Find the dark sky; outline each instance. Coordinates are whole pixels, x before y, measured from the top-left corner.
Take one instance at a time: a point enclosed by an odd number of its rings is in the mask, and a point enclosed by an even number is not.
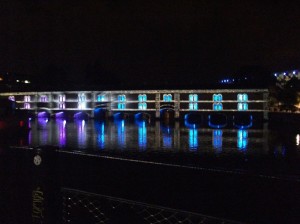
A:
[[[80,80],[86,72],[88,66],[95,64],[97,68],[107,71],[124,81],[139,77],[141,81],[149,80],[153,82],[164,77],[168,79],[181,76],[187,78],[207,80],[211,77],[216,77],[234,73],[241,67],[247,65],[259,65],[265,67],[271,71],[299,68],[300,50],[300,9],[296,3],[288,1],[220,1],[210,0],[204,1],[198,0],[148,1],[94,0],[79,1],[37,0],[20,1],[14,0],[0,0],[0,71],[10,71],[29,74],[42,75],[47,66],[54,65],[64,69],[68,75]]]

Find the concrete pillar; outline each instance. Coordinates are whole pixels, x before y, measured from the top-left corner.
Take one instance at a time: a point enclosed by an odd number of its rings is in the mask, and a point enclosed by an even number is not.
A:
[[[111,92],[107,94],[107,98],[108,102],[107,107],[108,116],[109,118],[113,116],[112,111],[113,104],[112,106],[113,97],[111,93]]]
[[[174,131],[174,147],[175,149],[179,149],[180,147],[180,125],[178,121],[175,122]]]
[[[263,119],[268,120],[269,117],[268,116],[269,111],[268,104],[269,96],[269,92],[264,92],[263,95],[263,101],[264,99],[263,108]]]
[[[92,108],[91,113],[91,118],[94,118],[94,113],[96,103],[95,105],[95,103],[96,99],[95,92],[91,92],[91,110]]]
[[[175,93],[174,96],[174,102],[175,100],[174,105],[175,115],[175,119],[178,119],[180,116],[180,93]]]
[[[160,142],[161,144],[160,138],[161,140],[160,134],[161,136],[160,131],[160,121],[156,121],[155,124],[155,147],[159,149],[161,146]]]
[[[155,107],[156,111],[155,116],[156,119],[160,119],[160,93],[156,93],[155,98]]]
[[[53,110],[53,98],[54,98],[52,93],[51,91],[48,95],[49,106],[49,110],[50,116],[52,116]]]
[[[35,103],[34,104],[30,102],[29,101],[30,105],[30,109],[32,105],[34,107],[35,115],[36,117],[38,114],[37,107],[38,99],[38,95],[37,91],[34,97],[34,101]],[[29,100],[32,101],[32,99]]]

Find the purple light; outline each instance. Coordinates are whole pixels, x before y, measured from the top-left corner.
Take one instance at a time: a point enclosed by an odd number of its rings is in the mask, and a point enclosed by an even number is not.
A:
[[[59,132],[59,145],[61,146],[65,146],[66,144],[66,132],[65,128],[66,122],[65,120],[62,121],[61,119],[58,124]]]
[[[44,118],[48,117],[48,113],[44,111],[38,113],[38,118]]]
[[[88,119],[88,115],[86,113],[82,112],[77,112],[79,113],[74,114],[74,119],[83,120]]]
[[[61,119],[65,117],[64,114],[64,112],[59,112],[55,114],[55,118],[57,118]]]

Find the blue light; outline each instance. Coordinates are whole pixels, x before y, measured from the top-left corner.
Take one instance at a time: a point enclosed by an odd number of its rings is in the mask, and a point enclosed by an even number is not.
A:
[[[213,110],[219,111],[223,110],[223,106],[222,103],[214,103],[213,106]]]
[[[189,103],[189,109],[192,110],[198,110],[198,103]]]
[[[97,101],[100,102],[106,101],[105,100],[105,96],[103,95],[98,95],[97,97]]]
[[[169,126],[162,126],[162,133],[163,147],[166,148],[172,148],[172,135],[171,130]]]
[[[248,141],[248,130],[238,130],[237,135],[237,147],[241,150],[243,151],[247,149]]]
[[[222,138],[223,131],[218,129],[219,130],[213,130],[212,143],[213,141],[213,147],[218,149],[222,148],[222,140],[223,136]]]
[[[138,109],[141,110],[146,110],[147,108],[147,103],[143,102],[139,103],[138,104]]]
[[[170,94],[164,94],[163,97],[163,101],[166,102],[171,102],[172,100],[172,95]]]
[[[190,129],[189,132],[189,149],[193,151],[196,150],[197,150],[198,146],[198,130],[193,128],[194,129]]]
[[[221,102],[222,100],[222,94],[213,94],[213,101],[216,102]]]
[[[105,123],[103,122],[95,122],[94,125],[95,123],[95,128],[97,136],[97,142],[99,149],[104,149],[105,147]]]
[[[147,131],[145,123],[145,121],[142,121],[142,125],[138,127],[138,144],[140,149],[142,150],[146,149],[147,143]]]
[[[124,103],[118,103],[118,109],[126,109],[126,104]]]
[[[138,96],[138,100],[139,102],[143,102],[147,101],[147,95],[145,94],[139,94]]]
[[[126,141],[125,122],[126,121],[123,120],[115,122],[117,126],[117,133],[118,139],[118,143],[122,148],[125,147]]]

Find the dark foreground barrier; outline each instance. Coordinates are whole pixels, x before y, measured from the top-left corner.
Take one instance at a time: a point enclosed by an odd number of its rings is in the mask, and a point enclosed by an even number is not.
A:
[[[27,220],[43,220],[43,223],[53,223],[54,216],[64,224],[73,219],[72,223],[95,223],[94,218],[101,215],[104,223],[119,223],[120,219],[128,220],[132,223],[155,223],[159,220],[163,223],[198,223],[199,219],[207,220],[202,223],[230,223],[234,220],[245,223],[299,223],[300,191],[300,183],[297,177],[290,179],[284,179],[267,176],[250,175],[243,172],[195,167],[171,164],[159,163],[90,154],[76,151],[62,151],[51,148],[39,150],[35,149],[12,149],[6,155],[4,170],[11,173],[2,180],[9,186],[6,191],[19,192],[14,195],[15,200],[22,198],[29,199],[30,203],[18,200],[17,204],[12,203],[11,207],[20,213],[31,212],[32,216]],[[10,188],[13,184],[8,182],[17,182],[16,190]],[[148,214],[134,216],[144,212]],[[23,219],[22,223],[27,223]]]

